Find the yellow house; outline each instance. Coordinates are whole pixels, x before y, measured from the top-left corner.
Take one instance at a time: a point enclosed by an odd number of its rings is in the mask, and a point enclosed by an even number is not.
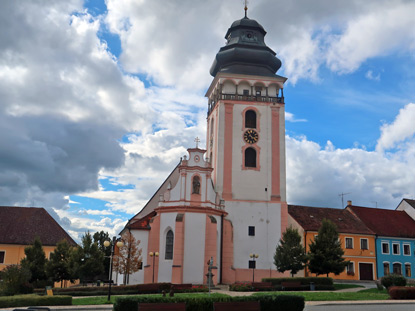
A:
[[[35,237],[39,237],[41,241],[47,258],[49,258],[51,252],[53,252],[58,242],[64,239],[71,245],[76,246],[75,242],[69,235],[50,215],[44,208],[0,206],[0,270],[4,269],[7,265],[19,264],[21,259],[25,257],[24,248],[34,243]]]
[[[317,235],[323,219],[327,219],[333,222],[337,227],[341,244],[344,251],[344,258],[350,262],[344,271],[338,275],[330,274],[328,275],[334,279],[349,280],[377,280],[376,269],[375,233],[365,226],[361,220],[345,209],[323,208],[293,205],[289,205],[288,210],[289,216],[288,225],[298,229],[307,252],[309,251],[309,246]],[[307,268],[300,274],[296,274],[299,276],[315,276]]]

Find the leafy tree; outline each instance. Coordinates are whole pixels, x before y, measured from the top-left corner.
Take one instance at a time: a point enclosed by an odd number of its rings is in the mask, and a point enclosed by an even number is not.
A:
[[[329,220],[323,218],[322,224],[318,232],[318,235],[315,239],[309,246],[310,250],[308,255],[309,257],[309,262],[308,266],[311,272],[317,274],[317,275],[333,273],[337,275],[344,271],[345,268],[348,264],[350,262],[343,259],[344,252],[339,241],[339,235],[335,224]]]
[[[61,288],[63,285],[63,281],[68,280],[72,282],[78,277],[72,274],[69,263],[71,254],[71,247],[66,240],[61,240],[63,241],[58,242],[55,250],[50,255],[50,259],[46,266],[46,272],[47,276],[51,278],[55,282],[61,282]]]
[[[25,248],[24,252],[25,252],[26,257],[21,260],[21,265],[26,268],[31,272],[31,279],[28,281],[36,286],[46,282],[47,278],[45,268],[46,270],[46,264],[47,260],[39,237],[36,237],[32,245]]]
[[[7,295],[24,294],[29,293],[33,291],[33,287],[29,283],[31,276],[30,270],[26,267],[22,267],[21,265],[10,265],[3,269],[0,273],[0,295]]]
[[[109,247],[105,247],[104,242],[111,239],[108,232],[100,231],[93,234],[94,243],[98,243],[97,244],[99,248],[104,254],[104,273],[102,278],[100,279],[104,279],[108,278],[110,268],[110,264],[111,248]]]
[[[299,271],[304,268],[307,258],[305,251],[305,249],[301,244],[301,237],[297,229],[290,227],[289,226],[283,234],[279,244],[276,248],[276,251],[274,257],[274,264],[279,272],[291,271],[291,275],[292,277]]]
[[[127,230],[121,237],[123,241],[124,245],[118,249],[118,252],[114,255],[113,266],[114,271],[124,275],[124,284],[128,284],[129,275],[138,271],[142,261],[141,254],[143,250],[138,248],[140,241],[136,241],[133,235]]]
[[[104,271],[104,254],[99,248],[98,244],[93,242],[91,234],[88,231],[82,238],[82,244],[73,249],[70,255],[70,260],[69,264],[70,268],[70,272],[74,277],[82,279],[81,281],[87,280],[91,280],[95,279],[101,275]]]

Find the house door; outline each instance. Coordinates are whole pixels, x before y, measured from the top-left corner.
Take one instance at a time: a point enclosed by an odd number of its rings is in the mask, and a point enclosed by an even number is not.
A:
[[[367,263],[359,263],[359,266],[360,280],[373,280],[373,264]]]

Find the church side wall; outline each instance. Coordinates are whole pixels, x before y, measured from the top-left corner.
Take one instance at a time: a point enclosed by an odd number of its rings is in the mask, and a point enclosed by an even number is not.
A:
[[[171,282],[172,270],[173,260],[165,259],[166,241],[166,235],[169,230],[175,231],[175,221],[177,213],[161,213],[160,216],[161,220],[160,225],[160,243],[159,247],[160,251],[159,258],[159,275],[158,282]],[[174,236],[174,244],[176,241],[176,236]],[[174,258],[174,253],[173,256]]]
[[[281,204],[276,203],[256,202],[247,202],[227,201],[226,208],[229,214],[227,218],[232,221],[233,228],[234,261],[233,266],[237,269],[248,269],[250,260],[249,253],[259,254],[256,265],[257,269],[276,270],[273,261],[273,256],[275,252],[275,248],[281,237]],[[248,226],[255,226],[255,236],[248,236]]]
[[[184,244],[184,256],[183,279],[183,283],[203,284],[203,280],[205,245],[206,218],[206,214],[202,213],[186,213],[185,230],[186,234]]]
[[[149,231],[147,230],[131,230],[131,233],[138,243],[139,240],[140,242],[138,248],[142,250],[141,257],[143,261],[142,265],[143,267],[147,265],[147,261],[148,247],[148,241]],[[144,270],[142,269],[130,275],[129,280],[129,284],[140,284],[144,283]]]

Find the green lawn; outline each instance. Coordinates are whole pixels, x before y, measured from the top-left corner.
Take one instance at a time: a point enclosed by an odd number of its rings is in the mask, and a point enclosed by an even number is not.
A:
[[[334,286],[335,290],[339,290],[353,288],[363,288],[365,287],[361,285],[351,284],[338,283],[337,285],[336,283],[332,286]]]
[[[362,300],[386,300],[390,297],[385,290],[380,291],[376,289],[369,289],[356,292],[343,292],[339,293],[333,292],[289,292],[289,294],[297,295],[304,297],[306,301],[329,301]],[[260,293],[256,293],[253,295],[265,295],[274,294],[281,295],[288,294],[287,292],[264,292]]]
[[[109,303],[107,300],[107,296],[99,296],[97,297],[89,297],[75,298],[72,300],[72,304],[75,305],[92,305],[107,304]],[[202,297],[209,297],[208,293],[177,293],[176,292],[175,297],[185,297],[194,298],[195,296]],[[113,304],[117,298],[122,297],[132,297],[135,295],[121,296],[113,296],[115,295],[111,296],[111,301],[110,303]],[[212,293],[210,297],[221,297],[226,296],[228,295],[216,293]],[[140,297],[151,296],[156,296],[160,297],[163,295],[159,294],[153,294],[149,295],[139,295]]]

